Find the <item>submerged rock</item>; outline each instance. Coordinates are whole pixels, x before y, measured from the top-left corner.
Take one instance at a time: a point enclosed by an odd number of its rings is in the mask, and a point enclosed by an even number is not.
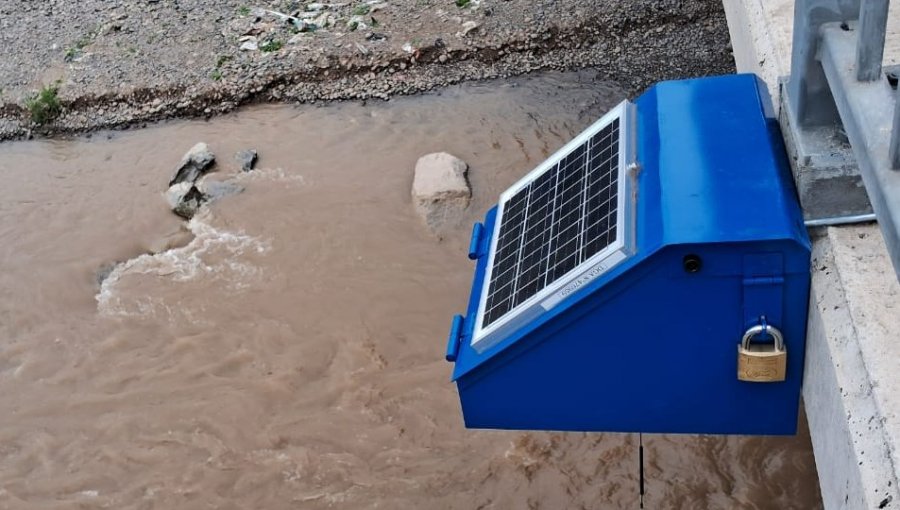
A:
[[[238,194],[244,191],[244,187],[235,183],[227,181],[220,181],[205,179],[198,184],[198,188],[202,194],[205,201],[210,202],[217,200],[226,196]]]
[[[458,224],[462,213],[468,207],[472,192],[466,179],[468,166],[464,161],[447,153],[433,153],[419,158],[415,168],[415,175],[412,188],[412,195],[415,208],[430,230],[436,233],[448,226]]]
[[[96,270],[95,275],[95,281],[98,286],[102,285],[103,283],[110,275],[121,262],[116,261],[103,264]]]
[[[254,149],[249,149],[240,151],[235,154],[235,159],[240,162],[242,171],[247,172],[251,171],[254,167],[256,163],[258,158],[258,152]]]
[[[151,254],[159,254],[174,249],[181,248],[188,245],[195,237],[194,233],[189,230],[185,224],[181,224],[178,229],[159,237],[153,239],[141,244],[144,253]]]
[[[215,157],[206,144],[201,141],[191,148],[183,157],[180,164],[173,177],[169,182],[169,186],[180,183],[187,182],[194,183],[200,177],[206,173],[215,161]]]

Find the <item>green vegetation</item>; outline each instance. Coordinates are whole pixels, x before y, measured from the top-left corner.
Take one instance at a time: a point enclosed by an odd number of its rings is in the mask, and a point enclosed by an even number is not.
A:
[[[471,0],[455,0],[455,3],[457,7],[464,8],[468,6],[470,4]]]
[[[348,24],[348,28],[350,31],[354,31],[357,30],[358,26],[358,22],[356,21],[350,21]]]
[[[91,43],[98,32],[97,28],[78,39],[73,46],[66,49],[64,55],[64,59],[66,62],[70,62],[81,55],[83,49],[91,44]]]
[[[274,52],[279,50],[283,47],[283,43],[279,40],[269,40],[259,45],[259,50],[263,52]]]
[[[29,112],[32,122],[38,125],[43,125],[53,120],[61,113],[62,109],[58,96],[59,85],[55,84],[46,86],[26,100],[25,106]]]
[[[238,15],[242,16],[246,16],[250,14],[251,10],[249,7],[245,6],[240,6],[237,11]]]
[[[209,74],[210,78],[216,81],[223,79],[223,73],[221,69],[223,65],[232,60],[232,57],[229,55],[219,55],[216,60],[215,65],[213,71]]]
[[[352,14],[355,15],[361,16],[369,13],[370,11],[370,6],[366,4],[362,4],[355,6],[352,11]]]

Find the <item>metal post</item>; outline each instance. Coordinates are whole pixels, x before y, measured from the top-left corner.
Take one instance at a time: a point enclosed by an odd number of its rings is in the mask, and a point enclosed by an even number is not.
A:
[[[787,91],[790,101],[788,105],[791,115],[800,126],[818,126],[840,124],[840,118],[835,106],[828,84],[817,57],[819,41],[819,28],[825,23],[855,19],[859,11],[859,0],[796,0],[795,4],[791,72]]]
[[[885,39],[889,0],[862,0],[859,13],[859,25],[856,57],[857,67],[857,80],[862,81],[874,81],[881,78],[881,68]]]
[[[900,87],[898,87],[895,97],[893,117],[892,128],[889,145],[889,156],[891,168],[893,170],[900,170]]]

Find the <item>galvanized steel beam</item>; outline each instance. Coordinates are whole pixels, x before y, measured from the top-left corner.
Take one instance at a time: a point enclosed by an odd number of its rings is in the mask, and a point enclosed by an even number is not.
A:
[[[893,170],[889,155],[892,135],[898,132],[894,129],[895,105],[895,95],[887,80],[864,82],[858,81],[856,60],[857,26],[853,24],[829,23],[821,26],[820,31],[819,59],[851,146],[871,203],[878,219],[895,271],[900,274],[900,173]]]
[[[889,4],[889,0],[862,0],[859,13],[859,20],[858,39],[856,55],[857,71],[857,79],[861,81],[873,81],[881,79],[882,63],[884,48]]]

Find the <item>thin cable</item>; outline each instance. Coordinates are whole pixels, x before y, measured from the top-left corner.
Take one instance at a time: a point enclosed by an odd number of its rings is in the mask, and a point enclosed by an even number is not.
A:
[[[642,433],[639,433],[639,481],[640,503],[640,508],[643,509],[644,507],[644,496],[645,492],[644,475],[644,451],[643,446]]]

